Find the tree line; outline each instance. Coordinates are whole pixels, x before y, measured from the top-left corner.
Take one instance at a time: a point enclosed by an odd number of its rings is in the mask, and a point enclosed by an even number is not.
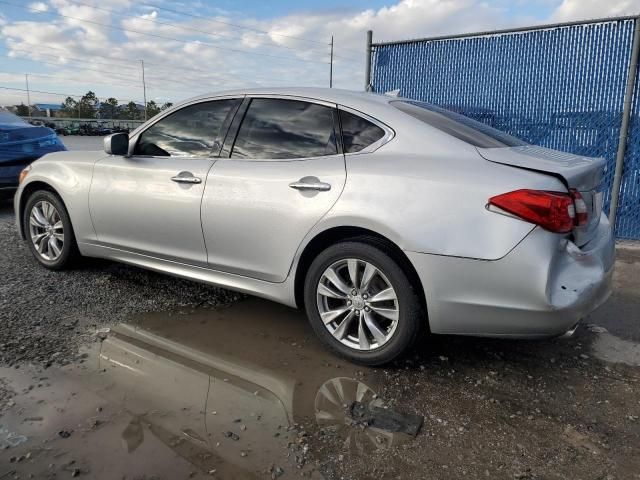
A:
[[[118,100],[112,97],[108,98],[104,101],[100,101],[93,91],[89,91],[78,100],[68,96],[61,105],[61,110],[57,111],[55,116],[65,118],[103,118],[129,120],[144,120],[144,107],[132,101],[127,103],[119,104]],[[146,106],[148,119],[156,115],[160,112],[170,107],[174,104],[169,102],[159,105],[152,100],[147,102]]]

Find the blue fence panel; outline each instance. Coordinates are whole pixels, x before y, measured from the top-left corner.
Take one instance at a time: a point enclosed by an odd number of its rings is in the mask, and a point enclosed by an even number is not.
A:
[[[637,76],[634,90],[628,135],[627,149],[624,161],[623,172],[616,222],[616,233],[620,238],[640,240],[640,77]]]
[[[607,165],[603,186],[605,211],[608,213],[634,26],[633,19],[521,32],[430,41],[426,40],[384,45],[374,45],[371,82],[375,91],[381,92],[400,89],[401,95],[452,109],[512,134],[534,144],[582,155],[606,157]],[[629,144],[616,227],[617,237],[640,239],[640,103],[636,94],[633,106]]]

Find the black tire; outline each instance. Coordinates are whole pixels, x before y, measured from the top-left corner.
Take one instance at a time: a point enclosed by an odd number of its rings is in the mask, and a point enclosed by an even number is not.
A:
[[[427,319],[419,297],[405,272],[393,258],[384,251],[385,244],[374,240],[371,242],[354,239],[330,246],[316,257],[310,266],[305,279],[304,290],[305,308],[310,322],[317,335],[330,350],[354,363],[369,366],[379,366],[390,362],[407,352],[418,337],[423,327],[426,327]],[[395,291],[399,310],[397,326],[391,338],[381,346],[370,350],[360,350],[344,344],[333,336],[322,321],[318,307],[317,294],[318,285],[326,269],[335,263],[349,258],[353,258],[370,263],[383,273]]]
[[[60,198],[55,194],[46,190],[38,190],[31,194],[27,200],[23,213],[23,226],[26,240],[28,247],[33,255],[40,264],[51,270],[61,270],[69,267],[79,256],[77,245],[71,222],[66,208]],[[63,228],[63,243],[61,252],[57,258],[50,260],[44,258],[36,248],[31,238],[30,231],[30,217],[33,207],[38,203],[43,201],[48,202],[55,207],[59,215]]]

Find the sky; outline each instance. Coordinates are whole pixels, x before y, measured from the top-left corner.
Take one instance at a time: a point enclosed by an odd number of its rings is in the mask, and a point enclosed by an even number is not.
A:
[[[365,37],[367,29],[373,30],[374,42],[497,29],[562,21],[640,14],[640,0],[281,0],[264,1],[242,0],[0,0],[0,105],[27,104],[26,73],[33,103],[61,103],[67,95],[81,95],[92,89],[100,99],[115,97],[122,103],[132,100],[143,103],[142,63],[143,59],[147,100],[176,102],[202,93],[254,86],[329,86],[329,42],[334,38],[333,87],[360,90],[364,86]]]

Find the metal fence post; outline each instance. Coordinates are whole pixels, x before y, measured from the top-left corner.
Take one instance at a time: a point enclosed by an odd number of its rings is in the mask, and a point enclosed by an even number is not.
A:
[[[366,34],[366,53],[365,76],[365,91],[371,91],[371,65],[372,43],[372,30],[368,30]]]
[[[640,49],[640,17],[636,17],[634,21],[634,34],[632,46],[631,56],[627,78],[622,119],[618,145],[611,197],[609,217],[610,222],[613,228],[615,228],[615,224],[620,194],[620,189],[627,143],[633,94],[635,85]]]

